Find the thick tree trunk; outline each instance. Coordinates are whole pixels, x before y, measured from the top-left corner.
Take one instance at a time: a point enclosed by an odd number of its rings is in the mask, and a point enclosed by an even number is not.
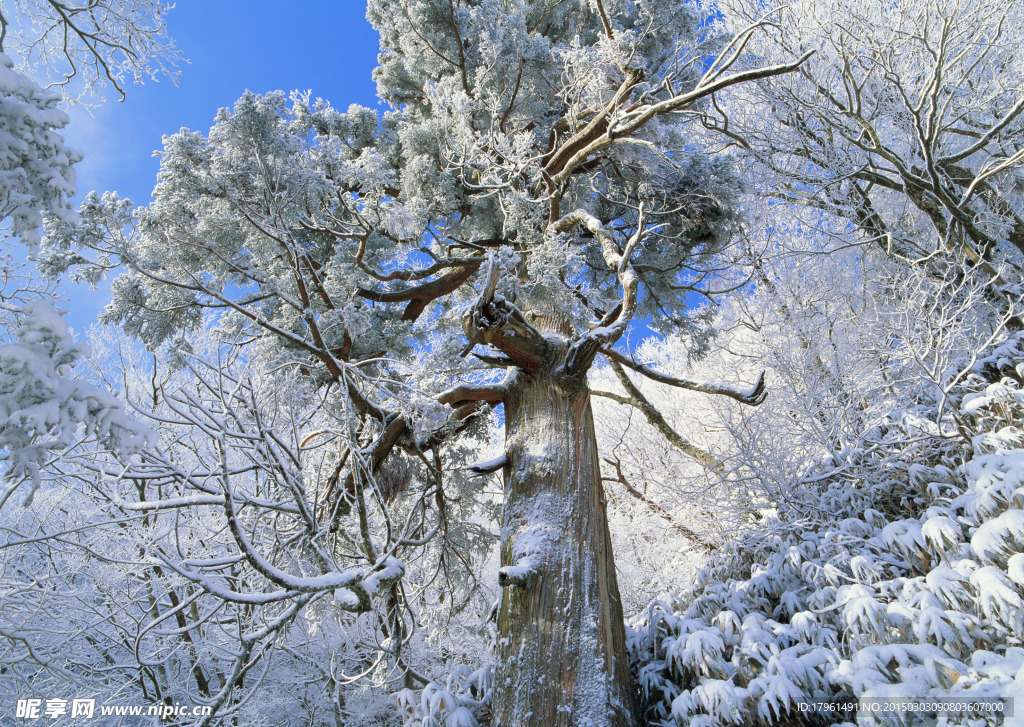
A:
[[[584,376],[572,381],[558,380],[557,368],[565,354],[565,346],[554,343],[541,367],[531,374],[520,370],[505,399],[508,463],[505,468],[505,501],[502,522],[502,567],[498,578],[504,588],[499,621],[498,654],[493,702],[494,724],[500,727],[631,727],[635,723],[621,602],[616,579],[589,392]],[[555,320],[534,320],[543,332],[557,327]]]

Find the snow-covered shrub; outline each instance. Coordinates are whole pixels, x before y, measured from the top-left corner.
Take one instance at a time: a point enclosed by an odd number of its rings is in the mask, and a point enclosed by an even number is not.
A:
[[[473,670],[465,665],[454,668],[448,676],[443,687],[433,681],[421,690],[415,691],[408,689],[402,690],[397,696],[399,707],[406,727],[475,727],[489,714],[493,675],[489,666]]]
[[[863,445],[846,449],[803,481],[813,497],[767,521],[715,553],[688,592],[654,603],[635,621],[628,641],[643,718],[651,725],[783,725],[808,723],[799,705],[873,697],[1024,698],[1024,336],[1017,335],[977,362],[952,390],[945,412],[922,404],[892,415],[858,439]],[[816,714],[811,720],[819,724],[855,721],[875,725],[876,716],[835,711]],[[1004,724],[1001,713],[949,714],[949,724]],[[910,723],[934,724],[936,718],[918,715]]]

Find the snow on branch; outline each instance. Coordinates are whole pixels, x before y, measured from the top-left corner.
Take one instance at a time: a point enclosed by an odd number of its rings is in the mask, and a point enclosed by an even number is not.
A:
[[[509,463],[509,458],[503,454],[500,456],[490,460],[465,467],[466,470],[476,476],[484,476],[495,472],[503,468]]]
[[[9,464],[4,476],[16,484],[0,496],[0,506],[22,477],[31,480],[33,487],[28,499],[40,482],[40,470],[55,452],[70,447],[83,429],[119,454],[129,455],[152,443],[155,435],[128,415],[123,406],[114,396],[72,376],[72,369],[89,351],[88,347],[74,340],[60,312],[47,302],[33,301],[16,309],[21,325],[16,331],[13,342],[0,344],[0,449]]]
[[[76,219],[68,200],[76,193],[73,164],[81,160],[80,153],[65,146],[59,132],[69,121],[67,114],[57,108],[59,97],[51,91],[42,88],[28,77],[14,70],[13,60],[0,52],[0,220],[10,218],[12,234],[32,246],[37,246],[44,213],[68,222]]]
[[[612,345],[625,331],[635,312],[639,288],[639,277],[629,260],[645,234],[652,230],[645,230],[645,211],[642,201],[639,206],[636,230],[626,243],[623,252],[619,252],[612,233],[603,223],[587,211],[580,209],[564,216],[550,226],[551,231],[558,233],[566,232],[577,224],[581,224],[598,239],[605,262],[615,272],[623,291],[621,302],[614,308],[619,312],[615,318],[588,332],[572,344],[566,357],[565,370],[570,375],[577,375],[588,370],[599,347]]]
[[[628,404],[640,410],[651,425],[655,427],[670,443],[706,467],[724,476],[724,468],[721,462],[709,452],[693,444],[681,436],[671,427],[657,408],[652,405],[649,401],[629,378],[617,361],[611,360],[610,366],[623,387],[627,391],[628,397],[616,397],[605,392],[594,392],[596,394],[612,398],[620,403]]]
[[[505,393],[504,387],[500,385],[492,386],[482,386],[460,385],[442,393],[437,399],[439,403],[452,406],[457,406],[469,402],[482,401],[494,404],[499,403],[503,400]]]
[[[613,119],[612,112],[618,109],[630,90],[641,80],[642,74],[632,73],[623,83],[612,100],[597,117],[564,143],[560,152],[549,159],[544,169],[554,187],[561,184],[571,176],[577,167],[602,149],[627,138],[657,116],[679,112],[692,108],[697,102],[731,86],[789,73],[797,69],[813,55],[814,51],[807,52],[795,61],[723,75],[738,60],[742,48],[736,49],[730,44],[715,61],[705,75],[691,91],[674,95],[659,102],[643,104]],[[758,23],[745,31],[747,36],[764,23]]]
[[[397,291],[380,292],[361,287],[356,290],[359,296],[375,302],[408,302],[402,317],[403,321],[415,322],[431,301],[451,293],[465,283],[480,267],[482,260],[474,261],[461,261],[452,269],[444,273],[434,280]],[[442,267],[451,267],[447,264]]]
[[[631,483],[623,471],[621,460],[606,457],[602,460],[615,469],[616,477],[602,477],[602,481],[612,481],[620,483],[628,494],[645,505],[649,511],[668,522],[672,527],[698,547],[709,553],[718,549],[718,546],[679,522],[663,507],[651,499]]]
[[[758,406],[766,400],[768,395],[765,383],[765,372],[761,373],[754,385],[748,389],[742,389],[726,384],[718,382],[699,382],[687,379],[672,377],[649,368],[610,348],[602,348],[601,353],[605,355],[608,360],[621,364],[659,383],[704,393],[727,396],[750,406]]]

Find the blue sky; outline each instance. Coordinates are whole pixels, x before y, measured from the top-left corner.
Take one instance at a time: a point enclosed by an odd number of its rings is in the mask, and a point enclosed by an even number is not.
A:
[[[128,87],[125,102],[110,101],[90,110],[79,107],[70,110],[71,121],[64,134],[66,142],[86,156],[77,166],[79,200],[88,192],[112,190],[138,204],[148,204],[160,163],[152,153],[162,147],[161,136],[186,128],[207,132],[219,108],[231,105],[246,89],[260,93],[276,90],[307,90],[343,109],[353,102],[378,109],[371,73],[376,64],[378,36],[365,20],[365,4],[356,0],[297,0],[287,5],[267,0],[180,0],[168,16],[169,33],[189,63],[181,64],[178,85],[167,79]],[[74,300],[68,320],[78,332],[85,329],[106,302],[105,290],[90,294],[84,286],[68,286],[66,295]]]
[[[376,66],[378,36],[365,20],[365,5],[354,0],[296,0],[285,13],[282,3],[263,0],[181,0],[168,15],[169,33],[190,63],[181,65],[178,85],[167,79],[128,87],[125,102],[110,101],[90,112],[79,106],[71,110],[72,122],[65,132],[66,141],[86,155],[78,170],[80,195],[92,189],[115,190],[141,204],[149,201],[158,166],[152,152],[160,148],[162,136],[184,127],[207,132],[219,108],[231,105],[246,89],[260,93],[276,90],[309,90],[343,109],[354,102],[376,108],[377,101],[370,71]]]

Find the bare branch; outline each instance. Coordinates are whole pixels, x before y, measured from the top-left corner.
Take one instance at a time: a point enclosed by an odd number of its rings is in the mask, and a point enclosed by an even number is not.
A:
[[[689,528],[677,522],[669,512],[649,498],[629,482],[622,470],[621,461],[617,459],[603,458],[604,462],[613,466],[616,471],[616,478],[602,478],[606,481],[617,482],[623,486],[627,493],[644,504],[654,514],[664,519],[675,529],[680,532],[683,536],[702,549],[708,552],[712,552],[718,549],[718,546],[708,541]]]
[[[712,454],[684,439],[671,427],[660,412],[655,408],[630,379],[618,362],[609,359],[609,364],[623,387],[627,391],[628,399],[624,402],[640,410],[651,425],[655,427],[671,444],[690,456],[704,466],[717,472],[720,476],[724,476],[724,469],[722,465]]]
[[[485,462],[464,467],[475,476],[484,476],[498,471],[505,467],[509,462],[508,457],[504,454],[496,458]]]

